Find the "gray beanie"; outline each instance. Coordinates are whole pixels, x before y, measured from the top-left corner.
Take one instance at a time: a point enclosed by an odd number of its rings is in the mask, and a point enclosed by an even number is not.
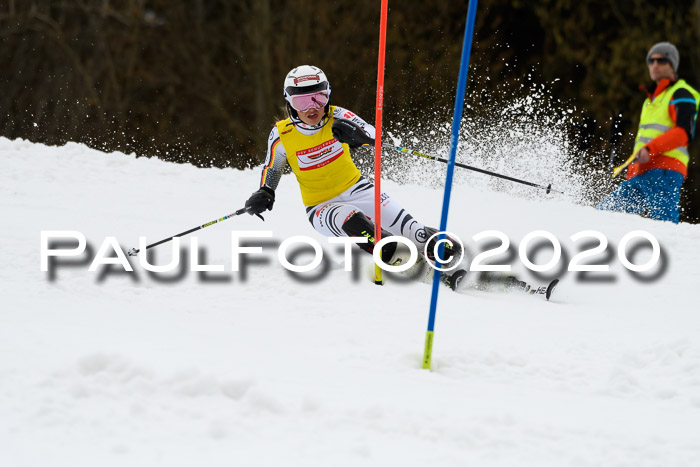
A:
[[[676,47],[672,43],[668,42],[659,42],[651,47],[647,55],[647,63],[652,54],[659,54],[668,59],[670,62],[677,76],[677,71],[679,64],[679,53]]]

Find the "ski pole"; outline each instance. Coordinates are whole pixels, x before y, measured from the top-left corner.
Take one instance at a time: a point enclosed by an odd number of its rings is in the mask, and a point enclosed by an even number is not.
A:
[[[202,225],[183,232],[164,239],[146,246],[145,249],[149,249],[151,248],[167,242],[174,238],[184,236],[196,231],[217,223],[221,222],[235,216],[237,216],[246,212],[246,208],[244,207],[231,214],[222,217],[209,222]],[[136,256],[141,250],[133,248],[128,251],[128,256]],[[264,220],[264,218],[259,214],[255,214],[259,217]]]
[[[636,153],[631,156],[622,164],[614,168],[613,171],[611,178],[614,178],[632,163],[633,163],[636,158],[637,154]]]
[[[551,189],[551,183],[547,187],[530,182],[511,177],[486,170],[474,167],[464,164],[456,162],[455,166],[493,176],[515,182],[538,188],[545,189],[547,194],[554,192],[564,194],[562,191]],[[410,149],[397,146],[391,146],[400,152],[409,154],[445,163],[450,162],[446,159],[412,150]]]

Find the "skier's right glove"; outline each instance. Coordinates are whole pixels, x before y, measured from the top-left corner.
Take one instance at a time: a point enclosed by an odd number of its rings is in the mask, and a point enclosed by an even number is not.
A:
[[[332,124],[332,133],[335,138],[342,143],[348,144],[350,148],[357,148],[365,144],[374,144],[374,139],[368,136],[362,127],[348,120],[338,119]]]
[[[252,215],[258,215],[267,210],[272,210],[275,198],[275,194],[273,190],[266,186],[264,186],[252,194],[246,202],[245,205],[246,212]]]

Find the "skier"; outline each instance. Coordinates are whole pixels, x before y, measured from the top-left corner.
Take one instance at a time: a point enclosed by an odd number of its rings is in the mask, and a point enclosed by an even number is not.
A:
[[[330,104],[331,88],[324,71],[314,66],[304,65],[291,69],[284,81],[284,93],[288,118],[277,122],[270,133],[266,159],[262,171],[259,189],[252,194],[245,204],[246,211],[253,215],[272,209],[275,199],[275,191],[286,164],[290,166],[298,181],[307,217],[315,230],[326,237],[367,237],[369,242],[357,245],[364,251],[372,254],[374,247],[374,187],[360,172],[352,160],[350,149],[374,143],[375,128],[351,111]],[[382,238],[394,235],[405,237],[414,243],[421,254],[434,264],[436,260],[434,250],[437,237],[429,238],[438,231],[418,221],[385,192],[381,194],[381,217],[387,221],[382,225]],[[382,260],[388,265],[398,265],[408,257],[399,242],[391,242],[382,247]],[[440,269],[451,269],[462,259],[461,245],[450,240],[445,245],[444,262],[440,261]],[[467,271],[456,268],[441,275],[444,283],[454,289]]]

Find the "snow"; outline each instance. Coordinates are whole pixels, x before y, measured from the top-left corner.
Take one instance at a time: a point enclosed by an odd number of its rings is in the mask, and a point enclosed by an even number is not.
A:
[[[224,264],[224,272],[150,275],[131,257],[135,272],[88,272],[92,257],[82,256],[71,266],[55,267],[55,277],[40,271],[40,231],[77,230],[86,236],[94,254],[107,236],[116,236],[125,252],[146,235],[149,243],[236,211],[258,183],[258,170],[202,169],[117,153],[107,154],[73,143],[58,148],[0,137],[2,228],[2,307],[0,311],[0,466],[300,465],[659,466],[697,464],[700,453],[700,389],[699,226],[656,222],[630,215],[601,212],[563,197],[499,193],[463,174],[456,178],[448,227],[466,241],[469,259],[484,248],[470,237],[485,230],[501,230],[510,239],[512,254],[495,257],[529,283],[544,284],[550,277],[527,272],[516,253],[521,239],[534,230],[549,230],[562,243],[561,283],[550,303],[539,296],[478,290],[473,272],[465,292],[440,291],[431,371],[420,369],[431,293],[427,284],[390,280],[381,288],[366,279],[371,265],[364,261],[354,273],[342,271],[341,255],[312,230],[305,215],[296,183],[289,174],[280,183],[275,208],[263,222],[247,214],[195,232],[208,264]],[[231,270],[231,231],[272,230],[276,242],[300,234],[318,239],[329,259],[330,270],[317,281],[300,282],[278,264],[275,243],[263,247],[267,264],[249,263],[245,279]],[[621,237],[634,230],[649,231],[662,248],[661,265],[648,273],[633,274],[622,266],[616,252]],[[438,226],[442,190],[429,184],[386,182],[382,186],[418,219]],[[582,230],[598,230],[609,240],[608,254],[595,255],[592,261],[610,264],[610,273],[588,273],[588,281],[565,267],[584,242],[569,239]],[[168,263],[172,250],[169,243],[154,249],[159,265]],[[640,265],[650,257],[650,248],[642,248],[629,259]],[[444,166],[430,163],[433,171],[426,179],[443,176]],[[552,255],[547,249],[531,259],[541,265]]]

